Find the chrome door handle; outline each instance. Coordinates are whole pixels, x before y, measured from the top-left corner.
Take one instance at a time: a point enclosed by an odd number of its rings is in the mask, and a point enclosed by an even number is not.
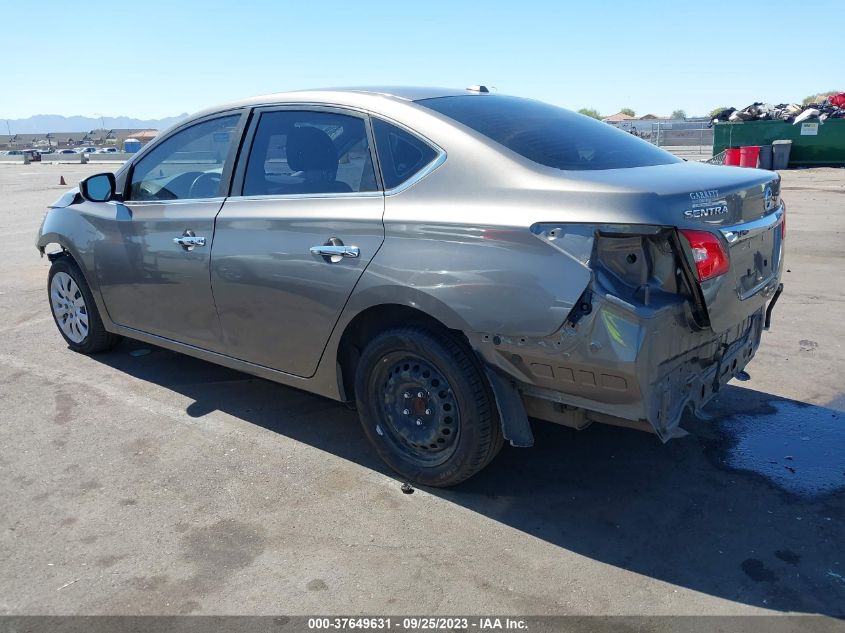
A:
[[[320,245],[318,246],[312,246],[310,249],[311,254],[326,257],[337,257],[356,258],[360,256],[360,249],[356,246],[334,245]]]
[[[184,248],[185,250],[190,251],[195,247],[201,247],[206,245],[206,237],[199,237],[194,235],[193,231],[188,230],[181,236],[173,238],[174,243]]]
[[[188,247],[191,246],[205,246],[206,241],[206,237],[186,236],[174,238],[174,242],[179,245]]]

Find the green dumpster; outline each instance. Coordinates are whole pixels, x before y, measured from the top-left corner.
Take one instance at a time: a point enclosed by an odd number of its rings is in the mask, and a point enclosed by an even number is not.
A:
[[[765,120],[733,123],[718,123],[714,125],[713,154],[717,154],[729,147],[770,145],[773,141],[783,139],[792,141],[789,166],[827,165],[845,165],[845,119],[828,119],[822,124],[816,119],[794,125],[786,122]]]

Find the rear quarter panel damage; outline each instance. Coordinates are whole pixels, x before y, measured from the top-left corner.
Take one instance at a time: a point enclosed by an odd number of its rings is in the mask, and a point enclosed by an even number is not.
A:
[[[681,416],[688,405],[698,411],[726,381],[747,364],[759,345],[762,320],[760,310],[718,334],[701,322],[704,316],[696,313],[692,287],[680,266],[674,243],[674,229],[654,226],[582,225],[545,224],[531,227],[538,238],[589,268],[591,278],[565,323],[551,335],[537,336],[523,332],[516,336],[497,329],[469,333],[470,341],[488,363],[517,382],[529,406],[533,398],[559,404],[561,419],[574,408],[584,410],[570,425],[580,427],[588,423],[592,412],[636,422],[644,422],[665,441],[676,435]]]
[[[495,332],[510,336],[547,336],[558,330],[589,283],[590,271],[582,261],[539,241],[527,229],[426,223],[403,223],[386,225],[388,237],[356,289],[356,295],[365,289],[372,296],[381,286],[394,303],[402,303],[425,311],[449,327],[467,332]]]
[[[349,316],[378,303],[397,303],[420,309],[453,329],[462,331],[486,363],[518,386],[524,395],[632,421],[647,421],[663,440],[672,437],[687,401],[699,408],[704,402],[692,397],[692,382],[720,346],[712,330],[699,328],[669,240],[675,230],[641,225],[621,229],[616,225],[576,224],[542,224],[531,228],[471,227],[441,223],[386,223],[387,239],[361,279],[345,312]],[[707,399],[713,390],[705,388]]]

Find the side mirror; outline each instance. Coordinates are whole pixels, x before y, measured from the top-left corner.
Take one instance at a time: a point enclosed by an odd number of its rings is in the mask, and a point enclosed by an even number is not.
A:
[[[112,173],[102,173],[93,175],[83,180],[79,184],[80,194],[86,200],[94,202],[106,202],[114,199],[116,185],[115,178]]]

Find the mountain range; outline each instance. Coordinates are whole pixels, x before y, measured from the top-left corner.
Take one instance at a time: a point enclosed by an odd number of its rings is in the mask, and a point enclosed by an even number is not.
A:
[[[187,112],[176,116],[159,119],[139,119],[125,116],[111,117],[103,117],[67,116],[57,115],[41,114],[22,119],[16,119],[0,120],[0,134],[27,134],[57,132],[87,132],[99,128],[112,129],[156,129],[161,130],[186,117]]]

